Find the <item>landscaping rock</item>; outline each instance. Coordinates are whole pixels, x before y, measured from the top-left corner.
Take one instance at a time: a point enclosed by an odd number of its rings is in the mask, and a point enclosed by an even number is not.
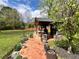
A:
[[[11,55],[12,59],[16,59],[16,58],[18,55],[19,54],[18,51],[14,51]]]

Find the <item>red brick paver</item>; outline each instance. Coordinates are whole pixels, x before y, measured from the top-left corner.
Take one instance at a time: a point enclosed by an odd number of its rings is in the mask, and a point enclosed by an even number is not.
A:
[[[44,49],[44,46],[39,37],[37,36],[38,35],[34,36],[34,38],[29,38],[29,39],[25,44],[24,42],[24,46],[26,46],[24,49],[24,47],[20,50],[20,54],[23,58],[27,57],[25,58],[32,59],[46,59],[46,53]]]

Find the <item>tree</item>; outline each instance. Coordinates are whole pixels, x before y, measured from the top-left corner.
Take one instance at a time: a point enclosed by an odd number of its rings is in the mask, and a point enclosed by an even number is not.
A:
[[[0,29],[10,29],[21,28],[23,26],[23,22],[20,21],[20,14],[17,12],[18,11],[9,7],[3,7],[0,12]],[[4,24],[4,25],[3,26],[3,24]]]
[[[9,7],[3,7],[0,12],[0,18],[4,18],[3,19],[1,19],[5,21],[7,25],[5,26],[12,26],[14,28],[15,27],[15,23],[19,20],[19,14],[16,10]]]
[[[63,32],[61,33],[67,37],[69,44],[70,47],[72,42],[72,41],[74,38],[73,37],[77,32],[79,28],[78,29],[79,25],[79,5],[77,0],[44,0],[45,5],[44,3],[44,5],[49,8],[47,9],[48,13],[48,17],[52,19],[56,22],[60,21],[64,23],[61,25],[56,26],[59,28],[61,28],[61,30],[59,31]]]

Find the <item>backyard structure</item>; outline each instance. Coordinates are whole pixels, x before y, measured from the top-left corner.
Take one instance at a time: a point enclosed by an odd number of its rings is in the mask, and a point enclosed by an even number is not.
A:
[[[54,31],[55,33],[54,29],[55,29],[53,24],[51,23],[54,22],[50,19],[46,18],[35,18],[35,20],[36,32],[40,34],[41,38],[43,34],[47,34],[48,39],[49,38],[53,37],[54,33],[55,35]]]

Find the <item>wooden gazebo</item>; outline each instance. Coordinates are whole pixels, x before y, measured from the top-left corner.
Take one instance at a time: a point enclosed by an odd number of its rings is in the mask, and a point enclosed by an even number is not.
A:
[[[52,20],[47,18],[35,18],[35,25],[46,26],[47,26],[52,23]]]
[[[46,18],[35,18],[35,20],[36,32],[40,31],[41,33],[42,31],[42,29],[48,27],[46,26],[50,26],[50,32],[52,32],[51,28],[52,26],[51,25],[53,21],[53,20]],[[40,28],[39,29],[39,27],[40,27]],[[48,35],[49,37],[49,34]]]
[[[37,30],[40,25],[40,30],[42,30],[42,28],[43,28],[50,25],[53,22],[51,19],[48,19],[48,18],[35,18],[35,25]],[[36,30],[36,31],[38,31]]]

